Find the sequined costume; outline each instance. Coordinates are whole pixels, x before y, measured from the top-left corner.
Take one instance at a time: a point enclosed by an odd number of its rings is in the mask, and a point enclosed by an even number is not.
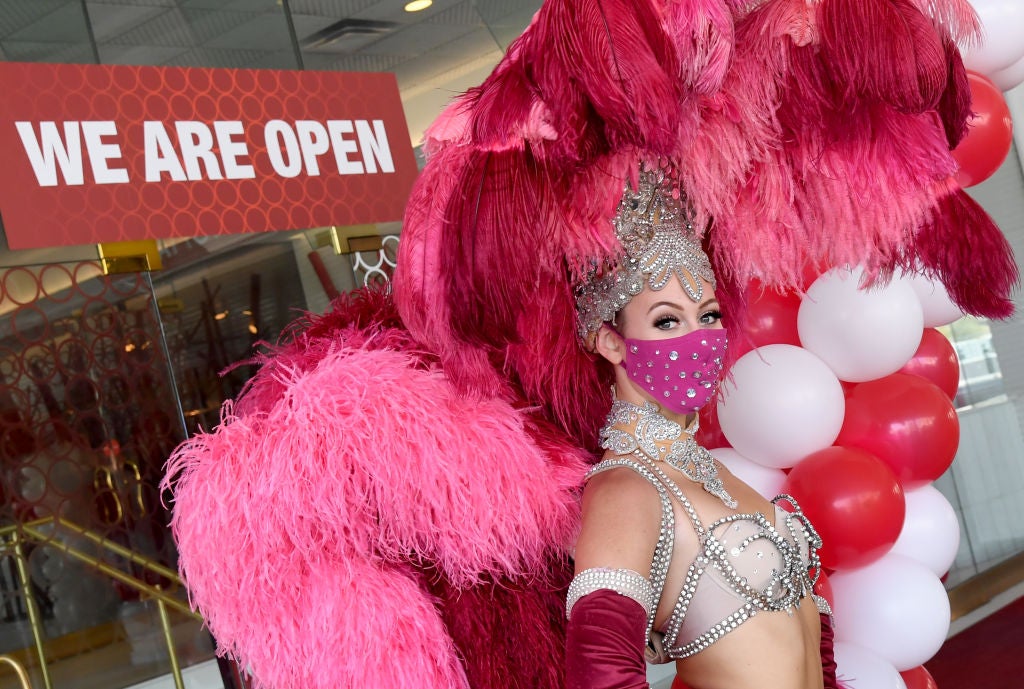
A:
[[[791,611],[805,596],[813,599],[821,614],[832,614],[827,602],[814,593],[810,574],[816,567],[812,553],[818,538],[800,511],[788,512],[779,505],[780,501],[796,505],[787,495],[775,499],[776,509],[772,519],[760,513],[735,513],[704,526],[680,487],[651,461],[622,459],[602,461],[589,472],[588,477],[616,467],[628,467],[649,481],[659,492],[663,504],[662,533],[653,557],[651,580],[628,570],[591,569],[574,578],[565,604],[568,618],[577,600],[600,589],[610,589],[637,601],[644,608],[648,622],[647,662],[662,663],[686,657],[702,651],[760,611]],[[681,506],[703,546],[688,570],[668,621],[656,630],[654,615],[662,599],[675,536],[675,503]]]

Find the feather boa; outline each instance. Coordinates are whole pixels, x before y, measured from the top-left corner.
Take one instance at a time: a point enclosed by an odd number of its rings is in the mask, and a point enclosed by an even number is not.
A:
[[[546,611],[539,622],[529,617],[555,605],[566,582],[552,565],[574,542],[578,516],[577,492],[589,459],[551,426],[497,398],[473,399],[457,394],[431,356],[416,350],[403,330],[380,323],[364,324],[358,318],[334,318],[334,330],[317,323],[268,361],[237,404],[225,406],[220,427],[184,442],[170,458],[163,487],[174,492],[174,514],[171,525],[180,551],[179,567],[195,606],[205,617],[222,650],[252,669],[261,686],[281,689],[350,686],[387,687],[484,687],[497,685],[468,683],[462,652],[484,653],[462,634],[457,645],[448,627],[457,612],[438,606],[437,591],[454,600],[472,590],[493,592],[496,582],[509,589],[500,598],[510,624],[508,644],[517,643],[516,624],[551,647],[559,636]],[[461,614],[485,614],[466,603]],[[383,649],[401,650],[394,658]]]

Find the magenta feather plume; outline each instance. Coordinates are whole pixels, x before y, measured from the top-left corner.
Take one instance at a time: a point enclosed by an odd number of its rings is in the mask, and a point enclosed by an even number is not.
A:
[[[505,151],[475,151],[462,169],[452,172],[460,177],[458,187],[461,193],[452,195],[444,217],[445,224],[439,251],[444,258],[444,272],[439,276],[446,284],[444,297],[449,307],[453,333],[466,343],[498,347],[516,341],[518,316],[529,302],[533,287],[548,265],[535,251],[524,251],[525,247],[549,246],[548,242],[541,242],[545,224],[555,213],[549,179],[529,151],[512,149]],[[531,222],[523,222],[523,213],[532,210]]]
[[[724,0],[667,0],[662,10],[666,28],[676,48],[679,66],[679,76],[688,91],[698,95],[713,95],[719,91],[731,65],[735,39],[733,11]]]
[[[519,341],[507,349],[507,369],[517,382],[527,402],[541,406],[545,417],[551,419],[580,446],[598,450],[598,430],[604,423],[609,408],[609,391],[612,380],[610,370],[600,358],[584,351],[575,337],[576,315],[572,293],[566,280],[548,276],[536,284],[528,305],[519,318]]]
[[[820,5],[819,23],[821,34],[820,48],[823,60],[830,67],[836,94],[846,108],[853,109],[863,97],[887,103],[904,112],[919,113],[934,107],[947,83],[947,60],[942,37],[935,29],[934,25],[911,0],[829,0]]]
[[[945,47],[948,64],[948,82],[939,102],[937,110],[942,121],[950,151],[955,149],[966,135],[968,130],[968,121],[971,115],[971,96],[969,80],[959,49],[951,39],[946,39]]]
[[[466,590],[454,589],[440,580],[430,591],[439,600],[445,625],[463,660],[470,686],[480,689],[562,689],[565,685],[565,625],[564,602],[568,583],[572,576],[572,565],[564,558],[553,558],[547,568],[550,580],[520,579],[502,579]],[[498,633],[481,633],[481,630],[498,630]]]
[[[458,173],[465,167],[474,150],[467,146],[453,145],[441,148],[415,182],[407,205],[397,264],[392,283],[395,303],[404,325],[421,345],[438,356],[447,375],[456,387],[467,394],[483,394],[511,399],[514,395],[507,381],[493,366],[487,349],[469,345],[456,336],[447,297],[444,276],[448,269],[448,257],[441,251],[446,241],[445,234],[452,231],[445,214],[452,199],[466,193],[460,187],[461,177]]]
[[[1009,295],[1020,283],[1019,271],[1006,238],[986,212],[964,190],[958,190],[942,198],[931,222],[923,226],[916,236],[913,259],[920,263],[925,273],[938,279],[943,283],[954,302],[966,313],[1001,319],[1011,316],[1015,310]]]
[[[595,118],[600,128],[595,131],[608,152],[631,146],[667,155],[675,148],[681,119],[679,110],[681,99],[676,53],[650,0],[598,0],[583,3],[566,0],[554,0],[544,4],[533,27],[531,49],[522,54],[560,132],[584,127]],[[578,88],[593,116],[581,111],[579,100],[570,93]]]

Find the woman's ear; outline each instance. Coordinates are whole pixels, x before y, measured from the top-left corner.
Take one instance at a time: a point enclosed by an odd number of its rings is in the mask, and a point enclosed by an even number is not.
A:
[[[596,334],[595,349],[600,355],[614,365],[618,365],[624,360],[625,354],[625,343],[622,337],[612,328],[605,323]]]

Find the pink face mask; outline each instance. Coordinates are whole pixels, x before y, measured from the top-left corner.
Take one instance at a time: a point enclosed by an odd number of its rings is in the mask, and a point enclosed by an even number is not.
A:
[[[716,391],[723,366],[723,360],[727,347],[727,334],[725,329],[700,329],[675,338],[660,340],[625,339],[626,356],[622,364],[631,380],[648,393],[663,407],[678,414],[694,413],[706,404]]]

